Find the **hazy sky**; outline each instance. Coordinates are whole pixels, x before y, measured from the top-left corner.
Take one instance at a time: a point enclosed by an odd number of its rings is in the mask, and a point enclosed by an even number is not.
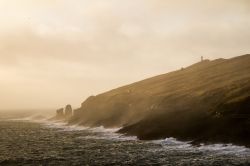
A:
[[[0,109],[30,109],[37,108],[41,109],[61,107],[69,103],[76,107],[87,97],[148,77],[168,72],[199,61],[201,55],[212,60],[220,57],[227,58],[243,54],[250,53],[250,0],[0,0]]]

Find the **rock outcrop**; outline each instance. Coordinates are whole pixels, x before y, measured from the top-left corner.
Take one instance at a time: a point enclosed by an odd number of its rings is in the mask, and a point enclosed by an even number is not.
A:
[[[50,119],[53,120],[69,120],[73,115],[73,111],[71,105],[67,104],[69,105],[66,105],[65,109],[63,108],[59,108],[61,109],[56,110],[56,116]]]
[[[64,114],[64,110],[65,109],[61,108],[57,110],[56,111],[56,118],[59,119],[63,119],[65,115]]]
[[[73,115],[73,111],[71,105],[66,105],[65,110],[65,117],[69,118],[70,117]]]

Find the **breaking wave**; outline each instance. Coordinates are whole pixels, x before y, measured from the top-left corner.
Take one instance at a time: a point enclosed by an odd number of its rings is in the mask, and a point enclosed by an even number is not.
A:
[[[231,144],[210,144],[206,145],[204,144],[200,144],[200,146],[193,146],[190,141],[188,141],[186,142],[177,140],[176,138],[171,137],[163,140],[156,140],[152,141],[153,143],[160,144],[164,149],[169,150],[180,150],[194,152],[204,152],[208,153],[210,152],[214,154],[215,153],[219,154],[238,155],[242,156],[247,155],[249,156],[250,152],[250,149],[245,147],[246,146],[239,146]]]
[[[80,139],[94,139],[98,140],[105,139],[116,141],[139,141],[137,137],[135,136],[126,136],[116,132],[122,128],[104,128],[103,126],[95,127],[88,127],[75,124],[76,125],[70,125],[66,122],[61,120],[56,121],[52,121],[47,118],[49,117],[43,117],[39,115],[33,115],[31,116],[19,119],[12,119],[10,120],[21,121],[28,121],[42,124],[43,125],[48,128],[54,128],[61,132],[65,132],[84,131],[88,133],[84,136],[81,136],[77,138]],[[211,144],[207,145],[203,144],[200,144],[200,146],[193,146],[190,141],[185,141],[187,142],[177,140],[176,138],[171,137],[166,139],[149,141],[150,142],[156,144],[161,145],[162,149],[169,150],[180,150],[192,152],[192,151],[199,152],[211,152],[220,154],[243,155],[249,155],[250,153],[250,149],[243,146],[239,146],[231,144]]]
[[[121,128],[104,128],[103,126],[97,127],[88,127],[77,125],[68,125],[67,123],[61,122],[53,123],[50,122],[45,124],[45,126],[52,128],[56,128],[61,130],[59,131],[64,131],[68,132],[73,131],[80,131],[85,130],[83,131],[88,132],[88,135],[79,137],[79,138],[86,139],[105,139],[121,141],[136,140],[137,140],[137,137],[135,136],[124,136],[123,134],[115,133]]]
[[[0,147],[1,151],[0,160],[0,165],[87,165],[195,165],[199,166],[220,165],[250,165],[250,154],[249,149],[229,144],[225,145],[218,144],[210,145],[193,146],[188,142],[183,142],[170,137],[163,140],[147,141],[136,140],[136,137],[128,137],[115,132],[119,129],[107,129],[101,126],[100,127],[92,128],[76,125],[71,126],[63,121],[33,120],[31,117],[24,120],[12,121],[0,121]]]
[[[70,125],[66,122],[62,120],[49,120],[49,118],[47,117],[37,119],[38,115],[33,115],[28,117],[16,119],[12,119],[10,120],[17,121],[27,121],[37,123],[39,123],[48,128],[54,128],[61,132],[68,132],[79,131],[83,131],[83,130],[89,133],[88,135],[79,137],[79,138],[84,139],[107,139],[115,141],[134,141],[138,140],[136,136],[125,136],[122,134],[116,132],[122,128],[105,128],[102,126],[96,127],[92,127],[82,126],[77,124],[73,125]]]

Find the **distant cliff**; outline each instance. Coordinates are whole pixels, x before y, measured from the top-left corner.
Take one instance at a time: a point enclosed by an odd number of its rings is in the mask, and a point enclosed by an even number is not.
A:
[[[176,71],[161,75],[128,85],[96,96],[92,96],[82,103],[81,108],[75,110],[75,115],[71,118],[70,123],[76,123],[89,126],[124,127],[119,131],[130,135],[135,135],[142,139],[156,139],[170,137],[174,137],[185,140],[192,140],[197,143],[202,142],[217,142],[232,143],[250,145],[250,55],[244,55],[230,59],[204,60],[191,66]]]

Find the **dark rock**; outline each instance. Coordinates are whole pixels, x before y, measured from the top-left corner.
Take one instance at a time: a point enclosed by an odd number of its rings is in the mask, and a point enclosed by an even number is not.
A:
[[[73,115],[73,111],[71,105],[66,105],[65,110],[65,117],[67,117],[67,118],[72,116]]]
[[[63,108],[59,108],[61,109],[56,110],[56,116],[59,117],[64,117],[64,115]]]
[[[48,120],[61,120],[65,118],[65,116],[63,110],[65,109],[61,108],[57,110],[56,111],[56,116],[53,117]]]

